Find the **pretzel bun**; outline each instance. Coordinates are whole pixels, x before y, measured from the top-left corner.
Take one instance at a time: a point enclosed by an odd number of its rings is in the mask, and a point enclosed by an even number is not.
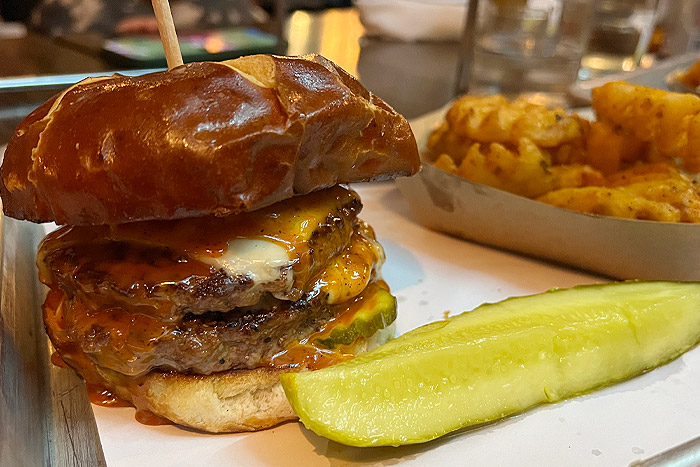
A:
[[[224,215],[254,210],[297,195],[343,183],[388,179],[417,172],[420,163],[414,138],[406,120],[333,63],[317,55],[292,58],[266,55],[255,55],[224,62],[191,63],[169,71],[134,77],[116,76],[83,81],[38,108],[20,124],[9,143],[1,170],[0,190],[5,215],[37,222],[79,225],[114,224],[142,220]]]

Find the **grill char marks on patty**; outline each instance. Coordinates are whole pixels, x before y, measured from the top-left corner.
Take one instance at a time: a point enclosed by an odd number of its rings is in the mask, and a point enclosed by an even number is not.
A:
[[[273,293],[278,299],[299,300],[311,285],[314,278],[349,242],[362,206],[357,194],[345,188],[336,187],[331,189],[286,201],[260,211],[222,218],[190,219],[166,222],[145,222],[122,226],[64,227],[49,235],[39,248],[38,261],[41,282],[65,291],[69,297],[90,297],[89,301],[106,306],[119,306],[130,311],[151,316],[166,321],[177,321],[188,313],[225,312],[235,308],[254,305],[265,293]],[[261,239],[288,250],[289,265],[275,269],[275,276],[256,280],[255,275],[243,269],[233,273],[215,265],[226,258],[229,241],[236,238]]]
[[[100,366],[126,375],[137,376],[146,373],[154,368],[204,374],[234,369],[250,369],[267,365],[274,355],[284,350],[286,346],[312,333],[336,314],[340,308],[327,306],[319,300],[312,303],[301,300],[294,302],[274,300],[275,304],[266,309],[253,312],[241,310],[223,313],[211,312],[198,315],[187,314],[177,323],[164,323],[149,317],[131,314],[119,309],[110,309],[94,312],[87,310],[82,302],[72,302],[64,296],[52,297],[52,303],[60,303],[56,310],[46,305],[44,312],[50,339],[70,364],[71,353],[82,352]],[[140,339],[141,335],[158,336],[156,340]],[[65,329],[61,323],[69,324]]]
[[[176,321],[189,312],[197,314],[213,311],[226,311],[239,307],[254,305],[264,293],[272,292],[281,293],[289,289],[287,277],[290,273],[289,268],[280,269],[278,279],[257,283],[250,276],[242,274],[233,276],[221,268],[217,269],[191,258],[174,253],[171,249],[140,245],[126,242],[98,242],[72,245],[48,256],[45,260],[53,271],[53,279],[59,288],[70,296],[104,306],[119,306],[132,312],[147,315],[165,321]]]

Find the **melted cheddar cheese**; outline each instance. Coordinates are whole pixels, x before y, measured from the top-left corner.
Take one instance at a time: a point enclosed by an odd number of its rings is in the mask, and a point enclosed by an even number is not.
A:
[[[218,270],[245,285],[247,293],[255,300],[263,292],[271,292],[276,298],[295,301],[312,289],[319,273],[341,252],[347,248],[358,225],[357,214],[362,207],[356,192],[338,185],[330,189],[294,198],[254,212],[219,218],[211,217],[163,221],[142,222],[112,226],[68,226],[60,228],[46,237],[40,246],[37,260],[41,281],[48,285],[77,282],[73,288],[94,296],[102,292],[82,277],[99,273],[102,283],[121,293],[108,299],[130,300],[131,296],[147,295],[155,308],[149,312],[143,303],[138,312],[163,319],[172,314],[171,303],[157,305],[153,299],[159,297],[159,292],[173,286],[190,290],[198,278],[205,278]],[[375,257],[381,258],[381,248],[368,246],[364,250],[372,250]],[[355,248],[352,258],[366,254]],[[361,224],[358,228],[371,233],[367,227]],[[349,294],[329,291],[343,297]],[[243,303],[236,306],[252,305]]]

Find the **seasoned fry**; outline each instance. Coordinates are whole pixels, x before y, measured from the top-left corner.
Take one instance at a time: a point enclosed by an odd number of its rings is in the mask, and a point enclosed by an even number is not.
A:
[[[676,77],[677,80],[682,83],[691,88],[697,88],[700,84],[700,59],[699,59],[694,63],[683,73]]]
[[[435,130],[430,136],[427,145],[431,152],[435,157],[444,154],[449,154],[452,159],[458,164],[464,159],[469,148],[473,144],[473,140],[463,136],[458,135],[451,130],[447,122],[443,122],[440,127]]]
[[[497,150],[507,161],[510,157],[504,154],[503,150],[509,151],[513,157],[520,157],[522,165],[537,165],[528,172],[535,173],[541,178],[544,170],[546,174],[551,165],[570,164],[585,164],[587,156],[586,144],[590,123],[584,119],[574,115],[567,115],[563,109],[549,109],[543,106],[530,103],[522,99],[509,103],[501,94],[492,96],[465,96],[456,101],[448,112],[442,125],[431,134],[427,146],[434,160],[442,154],[448,154],[459,167],[474,143],[497,143],[501,145]],[[518,154],[521,147],[529,148],[530,154]],[[470,159],[479,159],[473,153]],[[505,165],[513,166],[512,161]]]
[[[604,122],[591,122],[586,147],[586,157],[584,162],[606,175],[614,173],[629,165],[647,157],[645,144],[629,134]]]
[[[454,134],[471,139],[477,142],[494,142],[513,145],[518,145],[521,138],[527,138],[537,145],[544,148],[552,148],[566,144],[583,144],[585,121],[575,116],[567,115],[563,109],[551,110],[543,106],[530,103],[522,99],[509,103],[502,95],[486,96],[464,96],[457,101],[447,113],[446,120],[449,128]]]
[[[469,96],[459,99],[448,112],[442,125],[429,137],[428,150],[437,167],[470,180],[557,206],[588,213],[626,218],[673,222],[700,222],[700,185],[677,168],[680,163],[687,170],[700,166],[700,98],[644,88],[623,83],[613,83],[594,90],[594,109],[601,120],[589,122],[579,117],[566,115],[562,109],[551,110],[519,100],[510,103],[502,96],[477,97]]]
[[[674,93],[620,82],[611,82],[593,90],[593,108],[599,121],[607,123],[614,127],[618,127],[632,135],[638,140],[653,145],[650,154],[657,156],[651,159],[681,160],[685,169],[692,173],[700,172],[700,97],[689,94]]]
[[[526,138],[522,138],[519,143],[517,151],[508,150],[505,146],[499,143],[484,144],[474,143],[469,149],[466,156],[458,168],[457,174],[468,179],[524,196],[531,197],[537,196],[551,189],[553,176],[548,169],[549,165],[548,156],[544,153],[531,141]]]
[[[648,165],[640,166],[615,174],[608,179],[608,185],[630,194],[642,197],[648,200],[667,204],[678,210],[680,217],[679,222],[700,223],[700,184],[683,174],[676,168],[667,164],[659,163]]]
[[[540,148],[527,138],[522,137],[516,149],[511,150],[499,143],[482,144],[478,143],[471,144],[459,164],[449,155],[442,153],[434,163],[439,168],[476,182],[526,197],[534,198],[551,190],[564,187],[576,187],[604,183],[604,178],[601,173],[588,166],[582,165],[550,166],[551,155],[545,150]]]
[[[700,185],[667,164],[660,163],[651,165],[640,166],[617,173],[608,178],[607,187],[589,187],[558,190],[552,191],[538,198],[539,201],[578,211],[618,217],[671,222],[681,222],[700,223]]]
[[[574,164],[552,166],[551,171],[554,176],[555,182],[553,189],[558,189],[572,187],[597,186],[605,183],[605,178],[602,173],[588,165]]]
[[[681,174],[677,168],[665,163],[657,163],[653,164],[639,165],[630,169],[618,172],[608,177],[607,184],[612,187],[625,186],[638,183],[651,182],[677,178],[687,180],[690,184],[694,183],[688,177]]]
[[[603,187],[584,187],[582,188],[567,188],[550,192],[538,198],[536,200],[563,208],[586,213],[625,218],[651,220],[670,222],[679,222],[682,218],[677,209],[665,203],[648,200],[642,197],[622,191],[618,189]]]

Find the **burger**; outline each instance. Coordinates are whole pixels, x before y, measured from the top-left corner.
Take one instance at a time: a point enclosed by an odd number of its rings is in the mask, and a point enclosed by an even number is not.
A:
[[[296,417],[285,398],[278,377],[285,372],[313,370],[341,362],[388,339],[397,306],[379,272],[385,256],[370,226],[357,218],[362,206],[357,193],[343,184],[412,175],[420,168],[416,144],[406,120],[336,65],[320,56],[288,57],[257,55],[224,62],[191,63],[169,71],[134,77],[115,76],[85,80],[46,102],[20,123],[8,145],[0,173],[4,214],[34,222],[54,222],[60,226],[40,243],[37,258],[39,278],[49,288],[43,307],[45,328],[56,352],[53,359],[74,369],[84,378],[94,401],[135,405],[137,418],[164,420],[212,433],[259,430]]]

